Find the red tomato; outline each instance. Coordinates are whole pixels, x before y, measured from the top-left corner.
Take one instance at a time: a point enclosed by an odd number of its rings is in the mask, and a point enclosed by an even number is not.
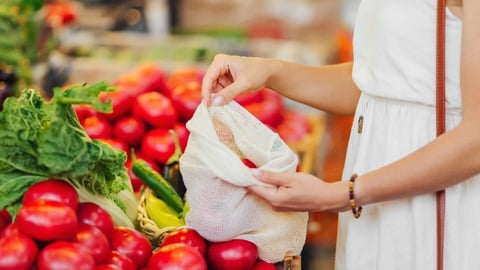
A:
[[[15,223],[11,223],[7,225],[0,234],[0,238],[3,238],[11,235],[15,235],[20,233],[18,229],[18,225]]]
[[[181,68],[173,71],[167,79],[167,85],[172,89],[180,85],[182,85],[193,81],[201,83],[203,78],[204,73],[201,69],[197,68]]]
[[[9,213],[5,208],[0,211],[0,216],[4,218],[4,219],[10,223],[12,220],[10,213]]]
[[[97,113],[95,109],[90,105],[86,104],[74,104],[72,106],[80,122],[82,122],[85,118],[96,115]]]
[[[278,269],[275,264],[266,262],[267,261],[258,260],[255,264],[251,270],[278,270]]]
[[[83,202],[82,204],[81,202],[77,211],[78,222],[87,224],[98,227],[104,234],[109,240],[113,234],[114,226],[113,219],[109,213],[104,209],[98,205],[92,202]]]
[[[261,102],[253,103],[246,105],[245,108],[247,110],[263,123],[271,127],[275,127],[282,122],[283,111],[284,109],[282,97],[277,93],[272,90],[266,88],[261,91],[263,96],[263,100]]]
[[[49,244],[42,249],[39,254],[37,260],[37,270],[49,270],[72,269],[92,270],[95,269],[95,262],[92,256],[76,244],[71,242],[63,241],[57,241]]]
[[[277,126],[276,130],[279,135],[285,142],[290,143],[298,142],[302,140],[310,131],[310,124],[306,116],[299,112],[295,111],[286,111],[283,118],[282,122]]]
[[[152,63],[144,63],[139,67],[137,71],[141,79],[139,84],[140,88],[142,88],[144,92],[153,91],[157,91],[163,93],[168,93],[170,90],[166,83],[166,77],[165,73],[158,64]]]
[[[155,127],[168,128],[172,127],[177,120],[178,114],[176,109],[169,98],[159,92],[148,92],[140,95],[136,98],[133,104],[132,114],[136,117]]]
[[[76,213],[72,208],[64,204],[54,201],[38,200],[31,203],[22,205],[18,213],[15,222],[17,225],[20,232],[36,240],[42,241],[63,240],[70,239],[76,231],[78,225]]]
[[[25,192],[23,198],[23,204],[29,204],[35,201],[44,199],[42,200],[54,201],[62,203],[70,207],[75,211],[78,209],[79,201],[78,193],[72,185],[67,182],[63,180],[55,179],[50,179],[32,184]]]
[[[206,253],[206,257],[209,267],[214,270],[221,270],[225,269],[234,270],[248,270],[252,268],[256,261],[258,256],[257,252],[257,248],[255,244],[246,240],[240,239],[233,239],[228,241],[211,243],[207,249]]]
[[[255,91],[257,92],[249,93],[243,93],[235,97],[234,100],[238,103],[243,106],[246,106],[253,103],[258,103],[262,101],[263,101],[263,96],[261,91]]]
[[[136,230],[121,226],[114,229],[110,243],[111,249],[123,254],[130,258],[134,263],[137,268],[143,267],[147,262],[152,254],[152,246],[150,242],[143,234]]]
[[[22,234],[18,234],[14,235],[11,235],[0,238],[0,269],[5,270],[24,270],[32,269],[38,252],[38,248],[35,242],[30,238]]]
[[[246,158],[242,158],[241,160],[243,164],[249,168],[257,168],[257,167],[251,160]]]
[[[133,173],[132,168],[132,161],[129,157],[125,165],[127,168],[127,172],[130,178],[130,180],[132,184],[133,190],[136,192],[140,191],[141,187],[145,185],[140,178],[139,178]],[[141,159],[148,163],[155,171],[159,171],[159,168],[155,160],[151,158],[147,157],[140,152],[136,151],[138,152],[134,152],[137,159]]]
[[[85,118],[81,124],[83,127],[88,136],[93,139],[106,138],[110,138],[112,134],[112,129],[111,125],[106,119],[101,116],[92,116]]]
[[[197,249],[189,245],[182,243],[175,243],[165,246],[161,247],[156,251],[152,255],[147,265],[147,270],[174,270],[178,269],[201,270],[207,270],[207,266],[204,258]],[[229,269],[228,267],[223,269]]]
[[[71,241],[78,244],[78,246],[84,248],[86,252],[91,254],[96,264],[102,263],[107,259],[110,254],[110,248],[109,243],[107,238],[99,228],[85,223],[80,223],[76,232]]]
[[[167,235],[161,242],[160,247],[161,247],[175,243],[182,243],[187,244],[193,247],[199,251],[202,255],[205,253],[207,245],[206,241],[195,229],[189,228],[183,227],[185,228],[180,228],[169,233]]]
[[[146,156],[157,161],[162,164],[166,164],[170,156],[174,153],[175,149],[174,142],[172,136],[167,129],[163,128],[158,128],[150,130],[146,133],[142,141],[141,146],[141,152]]]
[[[2,233],[2,232],[10,223],[10,222],[6,220],[3,216],[0,216],[0,233]]]
[[[197,81],[192,81],[179,85],[173,89],[170,97],[174,106],[178,109],[179,120],[185,122],[189,120],[193,115],[196,109],[201,102],[202,98],[201,91],[201,82]]]
[[[126,116],[119,119],[114,123],[113,128],[113,135],[117,138],[125,142],[130,146],[137,146],[140,142],[147,129],[145,123],[137,118],[132,116]]]
[[[113,264],[101,264],[96,266],[95,270],[125,270],[118,266]]]
[[[129,151],[129,147],[126,143],[119,139],[113,138],[99,138],[98,140],[102,141],[108,144],[114,148],[125,152],[128,156],[130,149]]]
[[[106,100],[110,99],[112,104],[112,113],[103,113],[99,112],[98,114],[104,118],[112,122],[118,119],[123,116],[127,115],[131,113],[132,105],[136,97],[126,89],[122,89],[121,87],[116,90],[112,92],[105,93],[101,93],[100,98],[106,101]]]
[[[179,141],[182,151],[185,151],[186,146],[188,141],[189,133],[188,129],[186,127],[185,123],[180,122],[176,122],[178,123],[175,123],[173,128],[179,140]]]
[[[123,270],[136,270],[136,267],[134,263],[130,258],[123,254],[117,251],[113,250],[111,250],[109,256],[104,263],[105,264],[114,265],[118,267]]]

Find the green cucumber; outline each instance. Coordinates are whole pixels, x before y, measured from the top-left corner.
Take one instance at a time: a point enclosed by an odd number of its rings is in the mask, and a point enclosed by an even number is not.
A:
[[[182,213],[184,205],[182,199],[170,183],[159,173],[152,168],[148,163],[143,160],[134,158],[136,157],[132,150],[132,172],[149,188],[153,191],[158,198],[163,200],[166,204],[178,213]]]

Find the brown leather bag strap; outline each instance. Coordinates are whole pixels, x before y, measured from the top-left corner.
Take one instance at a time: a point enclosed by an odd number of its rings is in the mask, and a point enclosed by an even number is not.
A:
[[[445,132],[445,29],[446,5],[445,0],[437,0],[437,18],[436,63],[436,124],[437,136],[438,136]],[[441,190],[436,193],[436,210],[437,232],[437,270],[443,270],[444,239],[445,209],[445,191]]]

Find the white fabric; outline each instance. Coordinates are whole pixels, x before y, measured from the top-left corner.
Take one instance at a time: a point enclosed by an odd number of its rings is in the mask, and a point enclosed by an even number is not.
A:
[[[436,0],[363,0],[358,11],[354,40],[354,56],[353,79],[362,91],[352,128],[343,177],[346,181],[354,171],[360,175],[395,161],[435,139],[435,34]],[[350,212],[340,213],[336,260],[336,269],[371,270],[431,270],[435,269],[436,253],[435,195],[429,194],[365,206],[361,217],[356,220]],[[480,257],[478,251],[480,240],[480,176],[446,189],[446,226],[444,270],[465,270],[480,269]],[[459,72],[461,20],[447,10],[446,63],[447,130],[453,128],[461,119],[461,99],[459,85]],[[357,132],[359,116],[363,116],[363,128],[361,134]]]
[[[260,184],[266,185],[256,179],[242,162],[240,157],[245,157],[251,160],[261,169],[279,172],[294,172],[298,163],[298,156],[282,141],[280,137],[234,101],[220,107],[216,106],[208,107],[202,102],[186,125],[190,133],[187,146],[180,160],[181,171],[187,190],[186,197],[191,209],[186,216],[186,225],[194,228],[206,239],[213,242],[224,241],[236,238],[248,240],[256,244],[260,259],[271,262],[277,262],[290,255],[299,255],[305,242],[308,212],[276,212],[262,200],[246,192],[245,186]]]

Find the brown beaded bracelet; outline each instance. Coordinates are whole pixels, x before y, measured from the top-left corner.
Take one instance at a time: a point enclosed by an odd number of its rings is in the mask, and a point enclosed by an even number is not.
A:
[[[355,218],[359,218],[361,214],[362,210],[362,207],[360,206],[357,207],[355,200],[354,189],[354,185],[355,181],[358,176],[355,172],[351,177],[349,181],[349,200],[352,212]]]

